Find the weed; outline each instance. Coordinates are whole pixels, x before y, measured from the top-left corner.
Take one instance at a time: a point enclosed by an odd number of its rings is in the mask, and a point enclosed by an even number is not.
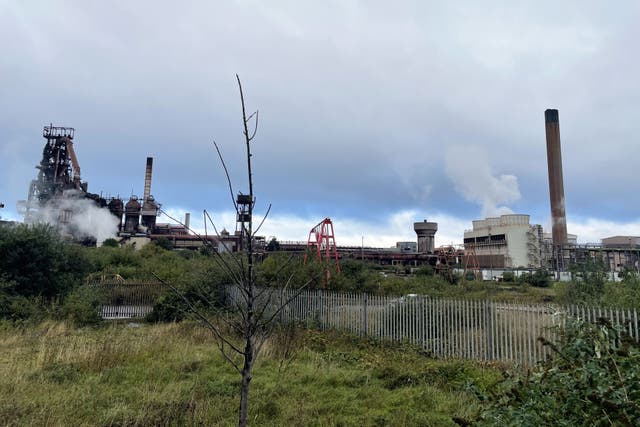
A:
[[[230,425],[235,423],[239,385],[233,372],[209,341],[207,333],[190,323],[147,325],[132,329],[123,324],[97,328],[75,328],[70,323],[47,322],[37,326],[0,325],[0,360],[7,363],[0,363],[0,418],[5,425],[91,425],[116,426],[177,425]],[[405,346],[384,346],[380,343],[334,332],[322,332],[297,329],[273,337],[255,372],[251,413],[255,414],[253,425],[348,426],[453,425],[452,416],[464,420],[472,419],[477,409],[473,393],[463,390],[462,383],[469,380],[488,384],[500,375],[497,371],[466,362],[434,361]],[[282,358],[292,356],[284,374],[280,367]],[[288,342],[291,347],[287,350],[277,347]]]

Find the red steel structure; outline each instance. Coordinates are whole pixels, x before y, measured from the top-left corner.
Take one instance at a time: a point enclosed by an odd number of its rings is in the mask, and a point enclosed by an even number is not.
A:
[[[307,249],[304,258],[305,265],[310,252],[315,252],[318,259],[321,263],[323,260],[323,253],[324,255],[324,260],[327,264],[327,281],[329,281],[331,274],[329,266],[331,258],[335,260],[336,267],[336,271],[340,273],[340,268],[338,258],[337,246],[335,242],[335,237],[333,224],[330,218],[326,218],[310,230],[307,245]]]
[[[464,276],[465,280],[469,271],[473,272],[474,277],[477,281],[482,279],[482,275],[480,271],[478,259],[474,243],[464,244]]]

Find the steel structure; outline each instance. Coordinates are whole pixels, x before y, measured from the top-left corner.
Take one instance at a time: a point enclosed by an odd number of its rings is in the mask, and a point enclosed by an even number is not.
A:
[[[454,268],[458,263],[459,250],[458,250],[452,246],[443,246],[436,249],[437,259],[434,273],[439,276],[452,283],[454,279]]]
[[[43,128],[43,136],[46,140],[44,147],[40,164],[36,167],[39,171],[36,179],[31,182],[26,203],[22,201],[26,223],[40,221],[40,210],[44,208],[49,209],[49,221],[51,212],[56,212],[58,225],[65,227],[75,213],[64,200],[79,199],[92,199],[99,207],[106,207],[106,202],[101,196],[87,192],[88,183],[81,181],[80,166],[74,148],[73,142],[75,129],[70,127],[56,127],[51,124]],[[65,230],[74,234],[73,230]]]
[[[253,236],[249,236],[246,224],[251,221],[251,215],[252,207],[254,202],[249,195],[246,195],[241,193],[237,195],[236,202],[237,213],[236,218],[236,235],[240,236],[238,249],[241,250],[245,249],[248,245],[248,240]]]
[[[39,170],[37,179],[32,181],[30,186],[27,207],[27,216],[30,210],[35,210],[55,198],[61,196],[64,191],[75,190],[86,192],[87,184],[81,182],[80,173],[80,167],[73,146],[73,141],[75,129],[68,127],[55,127],[51,124],[43,128],[43,136],[47,141],[44,146],[41,163],[35,167]]]
[[[476,280],[482,280],[482,275],[480,270],[478,257],[475,248],[475,244],[465,244],[464,247],[464,274],[465,280],[467,277],[467,273],[471,271],[473,275]]]
[[[324,254],[324,261],[327,265],[327,281],[329,281],[331,276],[330,265],[330,260],[335,259],[336,271],[340,273],[340,268],[339,264],[337,246],[335,242],[335,237],[333,224],[330,218],[326,218],[310,230],[304,260],[304,264],[306,264],[309,253],[314,252],[317,258],[322,263]]]

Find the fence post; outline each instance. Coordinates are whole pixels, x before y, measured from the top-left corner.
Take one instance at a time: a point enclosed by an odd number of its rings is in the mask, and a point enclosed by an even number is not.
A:
[[[363,336],[367,336],[368,334],[368,324],[367,311],[368,299],[368,295],[365,293],[363,296],[363,325],[362,332],[363,330]]]
[[[493,360],[493,337],[492,306],[492,302],[488,300],[485,300],[485,331],[487,338],[487,348],[486,346],[487,354],[487,360]]]
[[[425,311],[424,296],[420,295],[419,300],[418,314],[417,316],[418,320],[419,338],[419,345],[422,350],[424,350],[424,346],[425,342],[424,338],[425,332]]]
[[[322,289],[318,289],[316,290],[318,297],[317,308],[317,312],[316,316],[318,320],[318,326],[321,331],[323,329],[322,308],[323,306]]]

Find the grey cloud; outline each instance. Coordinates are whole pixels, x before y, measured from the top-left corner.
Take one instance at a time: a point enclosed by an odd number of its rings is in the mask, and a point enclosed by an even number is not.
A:
[[[457,193],[445,170],[445,154],[450,144],[471,144],[485,149],[496,175],[516,175],[522,197],[511,208],[543,218],[547,213],[543,110],[559,107],[565,168],[568,215],[637,218],[637,206],[621,203],[613,212],[593,203],[594,198],[614,202],[640,190],[633,173],[640,151],[637,141],[638,59],[631,53],[638,36],[638,6],[627,1],[615,8],[599,2],[397,2],[392,6],[387,2],[198,2],[159,4],[155,2],[12,2],[0,4],[0,44],[5,57],[0,65],[0,144],[15,157],[15,168],[0,172],[2,198],[23,198],[41,151],[40,127],[48,122],[77,127],[77,151],[92,190],[113,193],[141,192],[144,156],[156,156],[154,190],[157,199],[197,209],[227,204],[223,176],[209,142],[214,137],[223,147],[237,184],[241,186],[242,154],[238,99],[234,79],[236,71],[244,80],[249,108],[261,110],[261,126],[256,144],[256,167],[263,199],[275,201],[282,212],[335,210],[346,216],[370,216],[401,209],[436,210],[461,217],[481,215],[480,209]],[[21,143],[20,150],[6,146]]]

